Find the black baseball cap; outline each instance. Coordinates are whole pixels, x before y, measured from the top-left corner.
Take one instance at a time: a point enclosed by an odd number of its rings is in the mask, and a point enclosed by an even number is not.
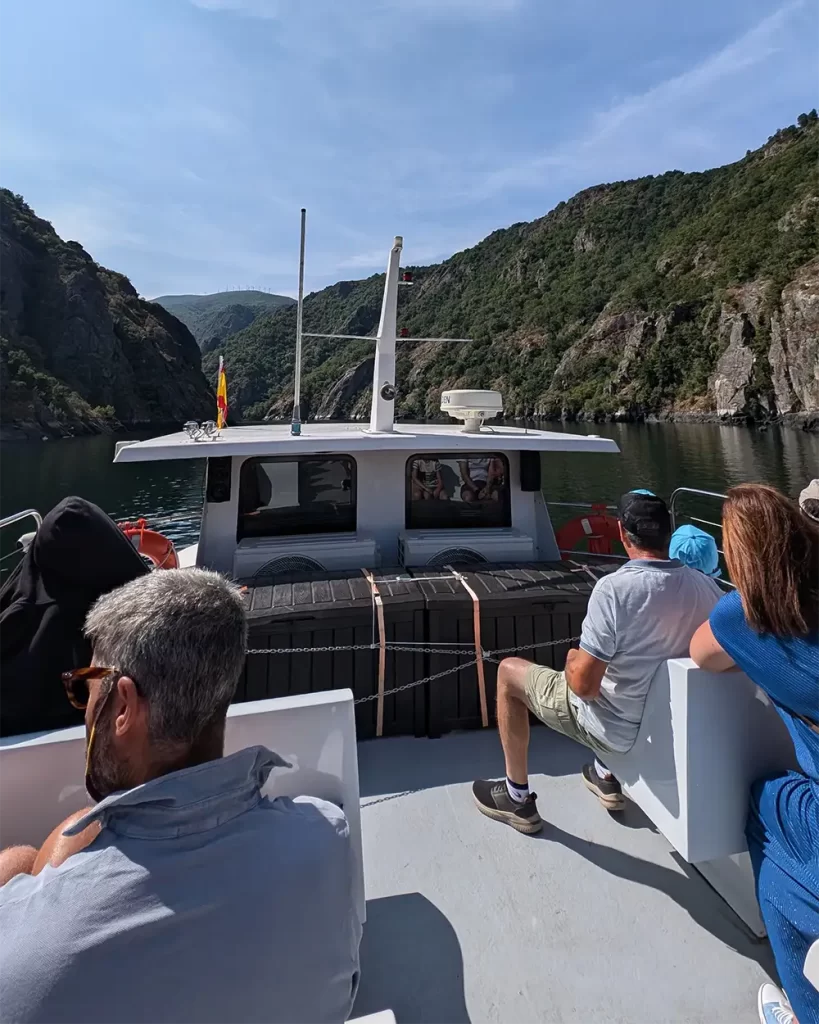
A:
[[[646,545],[650,549],[656,549],[667,545],[672,534],[670,513],[665,502],[654,494],[644,491],[629,491],[621,497],[618,509],[618,517],[624,529]]]

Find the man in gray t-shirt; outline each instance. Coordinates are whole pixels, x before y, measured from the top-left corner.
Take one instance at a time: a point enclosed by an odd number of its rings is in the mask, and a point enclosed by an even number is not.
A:
[[[570,650],[563,673],[519,658],[506,658],[499,667],[497,686],[498,725],[506,761],[506,780],[476,780],[472,791],[480,812],[530,835],[542,827],[534,796],[528,789],[529,710],[550,727],[587,746],[602,757],[607,753],[628,751],[636,740],[650,683],[661,662],[670,658],[687,656],[691,637],[723,593],[713,580],[667,556],[672,524],[666,504],[648,491],[632,491],[622,497],[619,510],[620,536],[630,560],[595,584],[582,627],[579,650]],[[608,810],[623,810],[625,803],[620,785],[599,758],[583,767],[583,781]]]

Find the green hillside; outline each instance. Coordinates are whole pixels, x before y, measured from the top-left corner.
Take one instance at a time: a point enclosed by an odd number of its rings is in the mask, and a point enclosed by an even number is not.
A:
[[[5,437],[34,436],[100,432],[124,426],[179,423],[211,414],[214,391],[201,373],[201,353],[187,328],[159,305],[141,299],[126,276],[98,265],[78,242],[61,240],[50,223],[38,217],[21,196],[0,188],[0,432]]]
[[[235,291],[227,291],[204,295],[173,295],[161,296],[154,300],[183,322],[195,337],[202,351],[207,352],[219,347],[227,338],[250,325],[261,315],[287,305],[293,304],[294,300],[289,297],[250,289]]]
[[[441,264],[415,268],[415,287],[400,290],[399,324],[415,336],[470,337],[471,344],[403,344],[399,352],[397,409],[403,417],[435,416],[443,387],[490,387],[502,390],[509,415],[641,417],[650,414],[707,413],[756,417],[819,414],[819,237],[817,233],[819,122],[813,110],[733,164],[700,173],[674,172],[589,188],[537,220],[504,228]],[[248,418],[287,415],[292,394],[295,309],[291,307],[263,316],[224,343],[232,409]],[[331,387],[373,353],[370,342],[306,341],[302,395],[311,416],[359,416],[368,409],[369,391]],[[305,331],[369,334],[378,326],[383,274],[362,281],[342,282],[306,297]],[[213,352],[203,358],[206,374],[214,371]]]

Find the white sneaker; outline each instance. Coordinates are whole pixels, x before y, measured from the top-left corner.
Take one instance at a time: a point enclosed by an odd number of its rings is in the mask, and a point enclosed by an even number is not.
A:
[[[765,983],[759,988],[758,999],[758,1011],[761,1024],[798,1024],[786,994],[779,988],[771,983]]]

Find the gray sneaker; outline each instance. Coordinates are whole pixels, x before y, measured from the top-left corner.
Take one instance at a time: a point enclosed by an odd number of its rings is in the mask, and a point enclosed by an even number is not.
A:
[[[524,802],[518,803],[509,796],[505,780],[479,780],[473,783],[473,796],[479,811],[488,817],[507,824],[523,834],[534,834],[542,829],[542,821],[538,813],[536,802],[536,794],[530,793]]]
[[[613,776],[609,779],[600,778],[593,763],[582,766],[582,776],[585,787],[596,795],[604,808],[609,811],[621,811],[625,809],[626,801],[620,784]]]

